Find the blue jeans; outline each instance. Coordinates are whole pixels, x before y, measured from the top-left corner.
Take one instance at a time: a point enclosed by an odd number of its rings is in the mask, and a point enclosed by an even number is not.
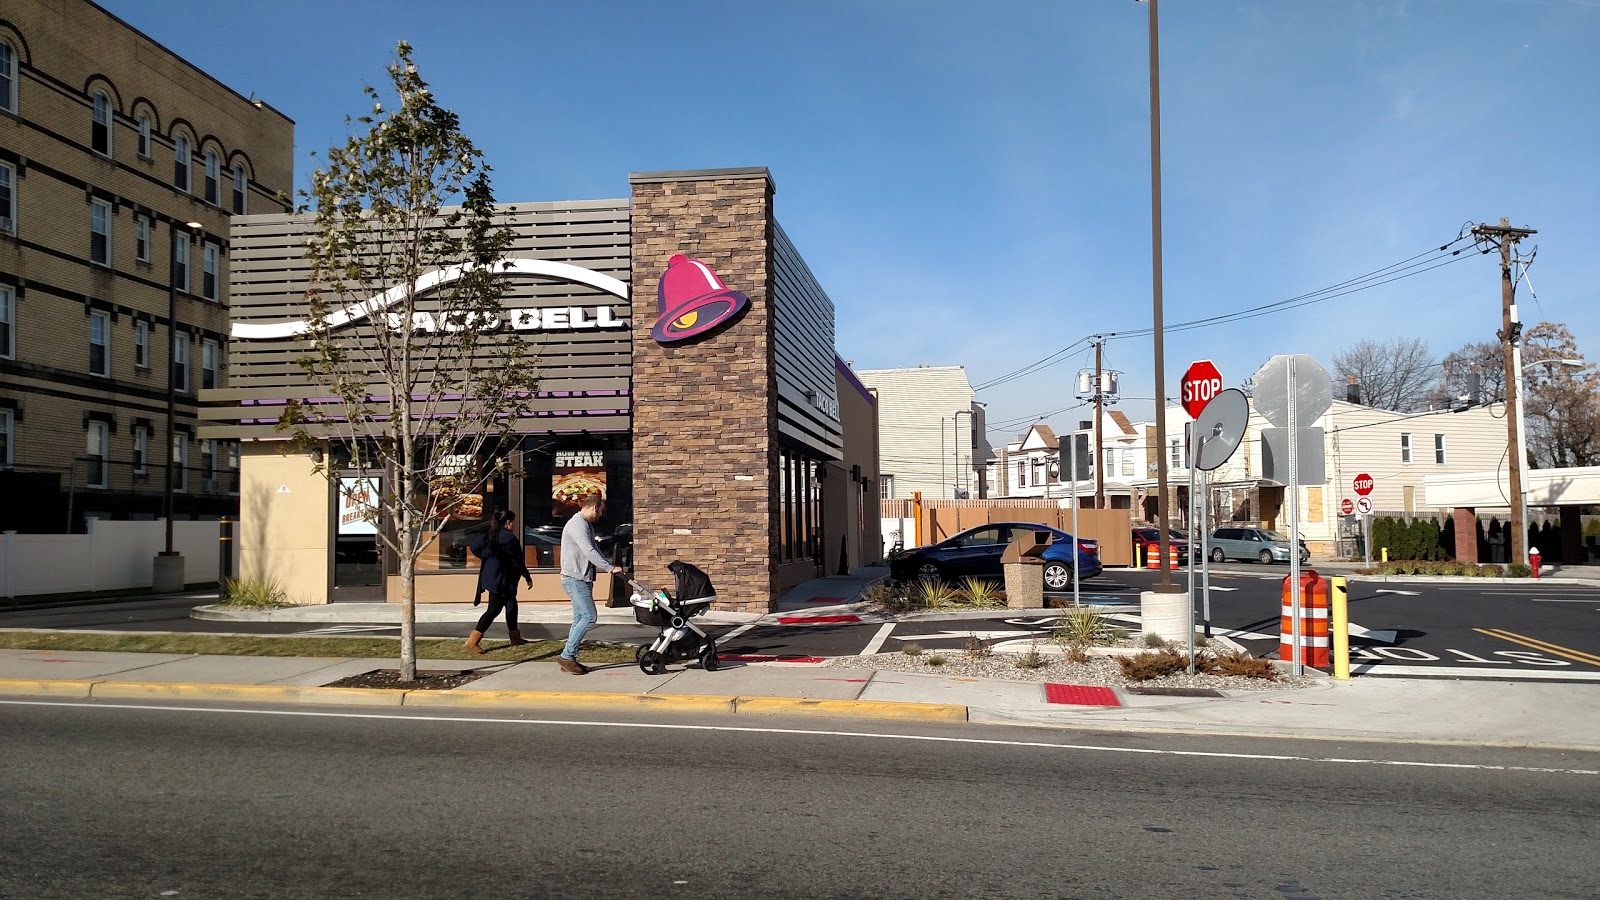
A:
[[[561,656],[570,660],[576,660],[581,642],[588,631],[597,621],[597,616],[593,593],[593,582],[569,577],[561,577],[561,585],[571,600],[573,609],[573,618],[567,641]]]

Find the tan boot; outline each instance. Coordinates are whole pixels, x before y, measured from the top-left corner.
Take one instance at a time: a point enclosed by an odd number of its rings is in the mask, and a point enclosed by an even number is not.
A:
[[[522,638],[519,630],[511,630],[509,633],[509,646],[518,646],[527,644],[529,642]]]
[[[586,674],[587,669],[579,664],[577,661],[558,656],[558,664],[561,669],[568,674],[577,675]]]
[[[473,630],[465,643],[465,648],[472,653],[478,655],[484,655],[487,651],[479,645],[483,635],[482,631]]]

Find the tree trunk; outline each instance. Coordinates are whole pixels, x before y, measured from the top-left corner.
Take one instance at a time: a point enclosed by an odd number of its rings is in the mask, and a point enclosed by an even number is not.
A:
[[[416,677],[415,606],[415,584],[414,561],[408,561],[401,573],[402,607],[400,646],[400,679],[407,682],[414,681]]]

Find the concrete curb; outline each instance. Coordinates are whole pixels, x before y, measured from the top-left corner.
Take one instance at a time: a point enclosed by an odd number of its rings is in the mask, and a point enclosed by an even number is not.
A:
[[[617,708],[679,712],[773,715],[795,715],[939,722],[967,722],[970,714],[966,705],[907,702],[703,695],[671,695],[543,691],[452,691],[186,683],[74,680],[0,679],[0,696],[39,696],[88,699],[149,700],[193,700],[277,703],[295,702],[315,704],[428,708]]]

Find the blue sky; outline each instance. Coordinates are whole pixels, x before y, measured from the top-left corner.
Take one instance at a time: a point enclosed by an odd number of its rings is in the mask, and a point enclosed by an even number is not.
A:
[[[101,0],[110,10],[242,93],[253,92],[297,120],[297,176],[311,170],[308,154],[344,140],[344,116],[363,112],[362,83],[381,84],[396,41],[410,40],[422,72],[496,167],[495,191],[502,202],[626,197],[628,171],[767,165],[777,182],[777,215],[837,305],[837,348],[859,368],[963,364],[977,386],[1094,335],[1151,325],[1147,10],[1130,0],[697,2],[263,1],[201,14],[174,0]],[[1600,352],[1600,0],[1419,0],[1307,3],[1276,0],[1169,0],[1161,6],[1165,311],[1168,325],[1253,307],[1334,285],[1450,242],[1466,222],[1510,220],[1539,230],[1532,297],[1519,293],[1524,321],[1565,321],[1592,359]],[[1275,353],[1309,353],[1321,360],[1363,338],[1423,337],[1437,356],[1494,334],[1501,322],[1496,258],[1478,256],[1397,282],[1282,313],[1167,336],[1167,397],[1190,360],[1211,357],[1234,385]],[[1059,364],[982,392],[997,444],[1034,417],[1071,405],[1074,372],[1093,360],[1079,345]],[[1150,338],[1110,341],[1106,361],[1124,372],[1122,409],[1148,419],[1155,394]],[[1045,419],[1060,429],[1080,417],[1073,411]]]

